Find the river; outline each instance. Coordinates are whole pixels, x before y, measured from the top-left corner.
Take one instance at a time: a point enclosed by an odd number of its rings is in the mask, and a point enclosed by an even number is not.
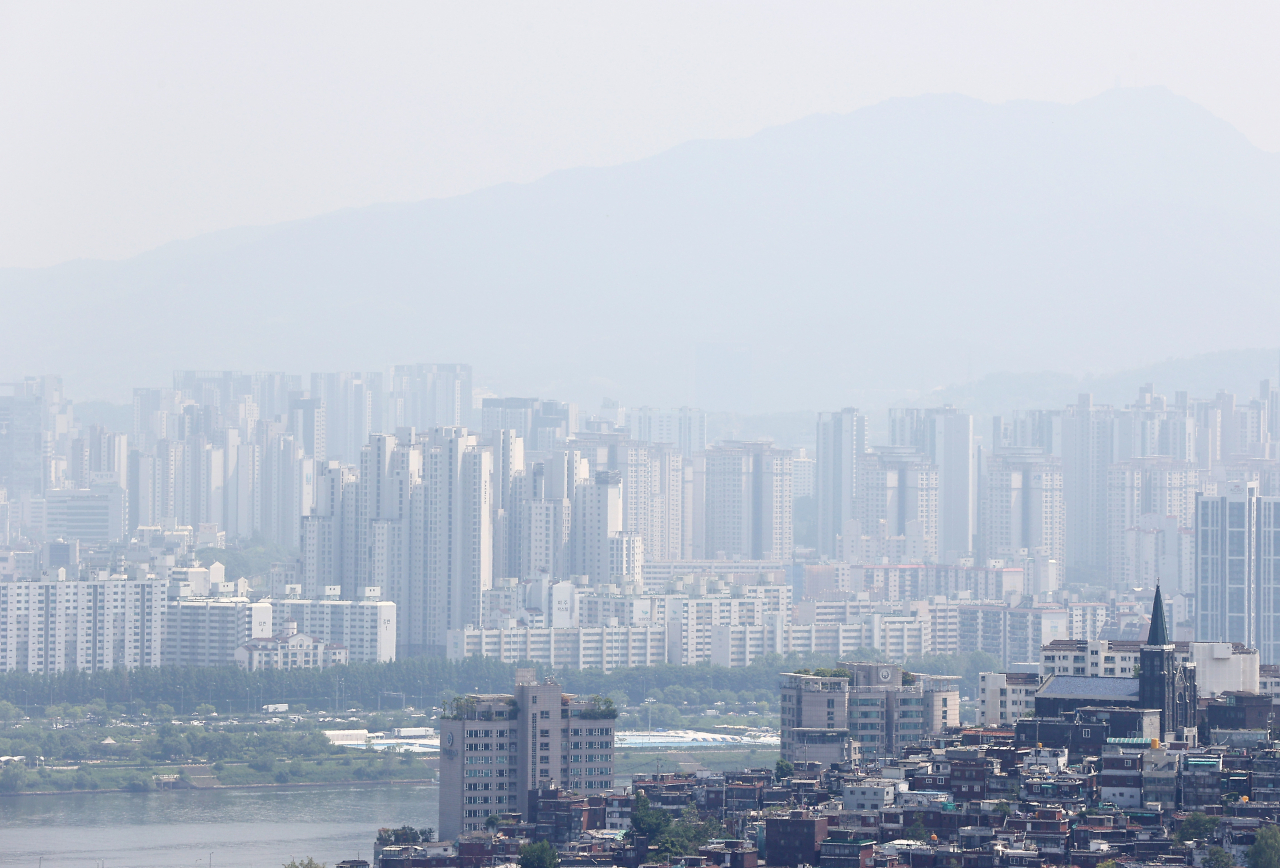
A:
[[[313,857],[331,868],[336,862],[358,856],[371,862],[376,829],[387,826],[437,827],[438,793],[437,785],[397,784],[365,786],[335,785],[308,788],[183,790],[144,794],[110,793],[0,798],[0,864],[53,868],[151,868],[208,868],[211,852],[213,868],[278,868],[293,858]]]

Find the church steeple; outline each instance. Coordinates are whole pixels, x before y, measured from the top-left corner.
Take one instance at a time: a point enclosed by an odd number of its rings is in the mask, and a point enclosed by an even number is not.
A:
[[[1150,627],[1146,645],[1151,646],[1166,646],[1171,644],[1166,623],[1165,612],[1159,585],[1157,584],[1150,621]]]

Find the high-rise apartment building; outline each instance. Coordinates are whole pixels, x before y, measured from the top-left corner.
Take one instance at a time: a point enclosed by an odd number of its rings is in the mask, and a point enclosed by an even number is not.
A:
[[[859,519],[858,506],[859,468],[867,447],[865,417],[854,408],[846,408],[837,412],[819,414],[817,423],[815,496],[817,500],[818,536],[818,556],[834,559],[839,556],[839,537],[844,533],[847,522]]]
[[[325,595],[327,587],[340,586],[343,598],[354,599],[359,580],[355,572],[355,528],[358,496],[357,475],[354,470],[335,461],[330,461],[318,471],[315,482],[315,504],[313,513],[300,520],[299,565],[300,595],[306,599],[317,599]]]
[[[922,541],[924,562],[938,563],[939,492],[937,467],[912,447],[880,447],[864,455],[859,474],[859,495],[858,502],[862,529],[877,528],[882,521],[888,537],[918,535]]]
[[[1155,394],[1151,383],[1140,388],[1137,401],[1116,414],[1115,434],[1116,440],[1115,459],[1120,460],[1143,457],[1158,456],[1181,462],[1194,461],[1197,453],[1197,427],[1194,412],[1188,402],[1185,392],[1179,393],[1171,406],[1165,397]]]
[[[1128,458],[1111,465],[1108,478],[1109,578],[1115,584],[1125,587],[1144,587],[1159,583],[1176,593],[1193,593],[1192,575],[1185,575],[1182,558],[1191,553],[1179,530],[1190,530],[1194,522],[1195,496],[1198,486],[1198,472],[1191,462],[1161,457]]]
[[[607,583],[610,578],[610,539],[621,534],[623,529],[621,475],[618,471],[597,470],[591,484],[577,486],[573,515],[574,572],[588,577],[592,583]]]
[[[911,447],[936,467],[938,482],[938,551],[942,563],[952,563],[959,557],[972,553],[976,547],[978,483],[972,415],[951,407],[930,409],[911,409],[889,410],[889,447]]]
[[[1257,529],[1257,545],[1254,566],[1258,588],[1258,611],[1257,646],[1261,655],[1261,662],[1267,664],[1280,663],[1280,497],[1276,496],[1259,497],[1256,513]]]
[[[317,398],[307,398],[295,397],[290,401],[289,410],[288,429],[302,448],[305,456],[313,460],[319,466],[323,466],[327,461],[327,421],[325,407],[323,401]]]
[[[352,663],[380,663],[394,660],[396,648],[396,623],[394,603],[371,598],[356,600],[321,599],[269,599],[273,626],[294,622],[299,632],[327,643],[336,643],[345,647],[348,661]]]
[[[613,789],[613,760],[616,712],[593,701],[562,693],[559,685],[551,679],[537,681],[533,670],[518,670],[513,693],[460,696],[440,722],[441,753],[439,839],[453,840],[463,833],[483,830],[487,817],[514,812],[531,822],[529,794],[534,790],[556,787],[588,795]]]
[[[270,602],[254,603],[245,598],[178,598],[166,601],[162,665],[177,666],[228,666],[236,664],[235,651],[252,639],[270,638],[272,634],[272,612]]]
[[[790,451],[776,448],[769,442],[723,441],[707,449],[705,479],[707,554],[717,558],[767,560],[781,559],[790,560],[794,553],[792,515],[791,464]]]
[[[1064,507],[1062,469],[1058,459],[1035,448],[1006,447],[987,457],[983,483],[982,534],[981,556],[984,560],[995,559],[1016,562],[1021,557],[1034,558],[1038,564],[1050,562],[1061,564],[1064,554]],[[1028,592],[1050,590],[1054,588],[1029,588]]]
[[[707,444],[705,412],[696,408],[683,407],[673,410],[660,410],[648,407],[642,407],[628,414],[632,437],[639,442],[673,445],[684,458],[691,458],[694,454],[705,450]]]
[[[481,594],[492,586],[492,450],[481,445],[478,437],[461,428],[437,428],[423,441],[422,484],[415,505],[410,548],[410,593],[405,604],[395,599],[398,608],[406,604],[414,609],[412,617],[399,619],[413,631],[403,646],[412,653],[418,649],[444,653],[448,631],[481,623]]]
[[[166,591],[169,581],[152,578],[137,579],[105,573],[96,578],[71,582],[52,574],[33,581],[0,581],[0,670],[46,673],[162,665],[161,651],[167,603]]]
[[[379,372],[340,372],[336,373],[314,373],[311,378],[310,398],[322,402],[325,414],[325,436],[326,458],[336,458],[346,463],[357,463],[371,433],[384,433],[397,427],[387,425],[386,412],[386,397],[383,382],[383,374]]]
[[[1111,407],[1093,404],[1091,395],[1081,394],[1076,405],[1069,406],[1063,418],[1063,456],[1062,467],[1064,515],[1065,571],[1067,581],[1106,584],[1109,561],[1107,546],[1108,538],[1107,493],[1110,465],[1114,459],[1115,417]]]
[[[1196,500],[1197,611],[1196,640],[1204,642],[1236,642],[1257,648],[1258,592],[1256,555],[1259,499],[1256,484],[1232,482],[1219,487],[1217,496],[1198,494]],[[1263,662],[1271,662],[1264,653]]]
[[[386,426],[377,430],[384,431],[411,427],[423,432],[438,427],[465,427],[473,425],[472,368],[467,364],[409,364],[393,366],[388,391],[388,417]]]
[[[496,431],[510,430],[525,441],[528,449],[539,452],[546,452],[563,445],[578,432],[578,414],[577,405],[533,398],[484,398],[479,413],[481,438],[486,442],[491,441]]]

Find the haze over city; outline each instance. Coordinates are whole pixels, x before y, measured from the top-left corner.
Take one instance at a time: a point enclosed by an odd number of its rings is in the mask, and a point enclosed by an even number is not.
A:
[[[0,4],[0,610],[0,860],[36,864],[435,868],[908,868],[1280,868],[1280,504],[1280,121],[1276,7],[1264,4],[520,4],[126,4]]]

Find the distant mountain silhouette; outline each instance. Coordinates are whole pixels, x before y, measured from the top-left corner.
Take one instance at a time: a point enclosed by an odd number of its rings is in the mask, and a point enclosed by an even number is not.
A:
[[[450,199],[371,207],[268,227],[232,230],[173,244],[123,262],[80,261],[41,270],[0,270],[0,301],[6,314],[0,378],[61,371],[72,395],[122,400],[132,385],[168,383],[171,368],[306,371],[380,368],[406,361],[470,361],[481,384],[503,393],[561,397],[592,407],[605,394],[635,405],[697,402],[708,409],[758,413],[906,402],[998,373],[1133,371],[1160,359],[1276,345],[1280,262],[1280,157],[1255,148],[1228,124],[1163,89],[1114,90],[1076,105],[1021,102],[996,105],[949,95],[894,100],[845,115],[812,117],[741,140],[694,142],[625,166],[559,172],[526,185],[505,185]]]

